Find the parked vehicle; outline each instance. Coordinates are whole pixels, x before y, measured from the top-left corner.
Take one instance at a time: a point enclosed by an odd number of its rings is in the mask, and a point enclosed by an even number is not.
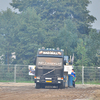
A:
[[[58,88],[64,88],[64,54],[63,52],[65,51],[61,50],[47,49],[39,49],[37,53],[36,64],[35,75],[34,80],[35,78],[36,88],[39,88],[44,87],[49,85],[50,86],[58,86]],[[66,62],[65,63],[66,65]]]

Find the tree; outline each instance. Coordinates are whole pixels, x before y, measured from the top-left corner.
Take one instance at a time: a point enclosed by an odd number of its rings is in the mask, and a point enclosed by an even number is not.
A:
[[[54,44],[54,47],[59,47],[63,49],[64,49],[65,53],[65,55],[71,56],[69,55],[71,55],[76,51],[74,50],[77,45],[78,35],[77,27],[76,26],[74,22],[73,24],[73,21],[69,19],[68,18],[65,22],[64,26],[62,26],[62,27],[59,31],[58,33],[53,40],[53,43],[51,44]]]
[[[33,64],[33,60],[36,55],[37,50],[40,46],[41,47],[45,40],[45,32],[43,28],[43,24],[39,15],[37,15],[35,10],[30,8],[28,8],[28,9],[20,14],[16,14],[14,13],[9,9],[6,10],[8,11],[2,11],[4,12],[0,13],[1,22],[0,23],[0,33],[1,37],[0,44],[1,42],[0,46],[2,49],[0,51],[1,51],[1,55],[4,55],[4,60],[6,64],[16,63],[25,64]],[[15,52],[16,58],[13,62],[11,57],[13,52]]]
[[[88,63],[93,63],[95,65],[99,66],[100,64],[99,62],[98,64],[99,57],[97,57],[98,50],[100,50],[100,31],[98,34],[97,30],[93,29],[92,28],[90,32],[88,37],[87,35],[86,41],[87,45],[86,49],[87,47],[87,55],[91,60],[92,61]]]
[[[86,42],[80,38],[77,45],[76,49],[76,53],[77,57],[76,56],[77,60],[75,64],[81,66],[87,66],[89,64],[87,63],[91,61],[90,60],[87,55]]]
[[[5,61],[4,60],[3,49],[2,50],[3,46],[4,38],[0,33],[0,64],[4,64]]]
[[[2,41],[0,38],[0,43],[1,45],[0,46],[2,50],[1,56],[2,55],[3,55],[5,60],[6,65],[7,64],[10,64],[11,62],[11,53],[16,51],[15,50],[16,45],[15,44],[16,36],[15,32],[16,34],[16,28],[18,24],[17,22],[19,22],[15,19],[17,19],[17,17],[15,13],[10,10],[12,9],[7,9],[7,11],[2,11],[0,14],[0,20],[1,18],[0,25],[0,34],[2,38]]]
[[[99,64],[95,61],[99,60],[96,56],[97,50],[99,49],[100,39],[99,41],[100,35],[100,33],[98,33],[94,30],[91,29],[91,23],[93,23],[96,18],[89,14],[89,12],[87,9],[88,4],[90,3],[89,0],[39,0],[12,0],[12,3],[9,4],[16,9],[19,9],[20,13],[18,13],[20,14],[14,13],[9,9],[0,13],[0,20],[1,18],[0,25],[0,42],[1,40],[0,49],[0,55],[4,54],[7,59],[8,59],[6,63],[10,63],[29,64],[33,64],[33,59],[34,59],[36,55],[37,49],[43,46],[46,47],[56,48],[57,47],[64,49],[65,53],[65,55],[70,55],[75,54],[76,61],[75,65],[91,65],[95,64],[95,65]],[[11,55],[12,51],[16,53],[16,58],[17,59],[12,62],[10,60]]]
[[[78,0],[12,0],[12,3],[9,4],[16,9],[20,9],[18,10],[22,12],[22,11],[25,11],[24,10],[28,8],[26,7],[34,7],[36,10],[38,14],[40,14],[42,19],[47,19],[47,23],[51,23],[49,25],[49,29],[52,30],[59,30],[62,25],[64,24],[64,20],[69,18],[73,20],[73,22],[75,22],[77,26],[78,31],[79,29],[80,34],[89,34],[90,29],[88,28],[91,27],[91,23],[93,23],[96,18],[89,14],[89,10],[88,12],[87,7],[90,2],[89,0],[80,0],[82,1]]]
[[[43,44],[45,40],[45,32],[43,28],[43,24],[39,15],[38,16],[34,8],[30,9],[32,8],[27,8],[27,10],[23,12],[19,15],[20,17],[20,25],[18,29],[19,30],[17,34],[18,39],[16,52],[17,58],[17,63],[24,64],[33,64],[33,59],[35,58],[37,51],[37,49],[41,47]]]

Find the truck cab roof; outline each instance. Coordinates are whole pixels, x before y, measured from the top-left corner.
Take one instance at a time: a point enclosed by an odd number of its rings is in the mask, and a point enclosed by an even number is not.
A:
[[[63,57],[63,50],[59,50],[47,49],[39,49],[37,53],[38,58],[39,57],[43,56],[42,57],[44,56],[47,57],[45,56],[50,57]]]

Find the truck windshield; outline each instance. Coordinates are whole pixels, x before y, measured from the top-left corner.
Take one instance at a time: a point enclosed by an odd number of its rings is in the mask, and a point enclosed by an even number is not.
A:
[[[37,57],[37,60],[36,65],[39,66],[62,66],[62,63],[63,59],[62,58],[58,58],[46,57]]]

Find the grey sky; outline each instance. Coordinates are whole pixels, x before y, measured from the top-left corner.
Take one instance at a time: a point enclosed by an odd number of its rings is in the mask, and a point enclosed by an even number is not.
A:
[[[99,11],[100,7],[100,0],[89,0],[92,1],[92,5],[91,3],[88,8],[90,10],[90,14],[97,18],[97,22],[96,20],[93,24],[93,28],[100,29],[100,9]],[[2,10],[6,10],[8,8],[6,7],[13,9],[9,4],[12,0],[0,0],[0,12]],[[16,11],[17,11],[17,10],[16,9]]]
[[[11,8],[13,10],[11,11],[16,11],[17,12],[19,10],[15,10],[10,6],[9,2],[10,3],[13,1],[11,0],[0,0],[0,11],[5,10],[8,8]]]
[[[9,7],[10,7],[9,2],[13,1],[11,0],[0,0],[0,12],[2,10],[6,10],[8,6]]]
[[[96,20],[94,24],[93,22],[93,28],[100,29],[100,0],[89,0],[93,2],[92,3],[91,5],[90,3],[88,8],[90,12],[90,15],[92,15],[97,18],[97,22]]]

